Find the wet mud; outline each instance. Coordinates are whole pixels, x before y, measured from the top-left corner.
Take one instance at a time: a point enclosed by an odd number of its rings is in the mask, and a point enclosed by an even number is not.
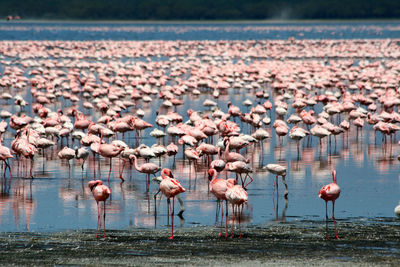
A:
[[[0,234],[0,265],[73,265],[82,266],[105,265],[131,266],[166,265],[245,265],[255,266],[260,265],[339,265],[390,265],[394,266],[400,264],[400,225],[398,220],[390,218],[384,218],[380,220],[366,221],[361,219],[356,221],[337,221],[340,239],[335,239],[333,225],[329,224],[328,233],[331,239],[325,239],[325,221],[272,222],[259,226],[243,226],[243,237],[239,240],[237,235],[232,238],[218,237],[219,227],[209,226],[203,226],[188,228],[179,228],[175,230],[175,240],[167,239],[170,233],[168,229],[156,229],[108,230],[106,238],[96,239],[94,230],[80,230],[50,233],[14,232]]]

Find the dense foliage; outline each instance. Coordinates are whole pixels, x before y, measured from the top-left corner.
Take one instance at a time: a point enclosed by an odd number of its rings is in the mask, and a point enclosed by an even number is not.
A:
[[[8,15],[14,16],[18,15],[27,19],[85,19],[128,20],[191,20],[260,19],[355,19],[378,18],[400,18],[400,0],[277,0],[149,0],[31,0],[0,0],[0,15],[4,17]]]

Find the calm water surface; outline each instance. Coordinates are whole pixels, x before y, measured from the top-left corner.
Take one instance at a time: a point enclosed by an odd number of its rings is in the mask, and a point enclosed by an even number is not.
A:
[[[296,143],[286,137],[280,145],[271,126],[266,126],[272,137],[261,144],[254,144],[243,150],[251,160],[254,182],[248,187],[249,203],[244,209],[245,223],[252,225],[264,225],[276,220],[296,221],[305,220],[323,221],[325,217],[325,204],[318,196],[318,190],[324,185],[331,182],[331,169],[335,167],[342,192],[336,203],[335,217],[340,221],[366,218],[393,217],[393,210],[400,199],[400,183],[397,139],[392,148],[382,145],[382,137],[378,132],[376,140],[371,126],[367,124],[356,138],[356,128],[351,128],[350,133],[344,137],[338,135],[337,144],[332,137],[330,146],[325,141],[320,151],[318,138],[312,137],[303,141],[298,155]],[[209,40],[286,39],[293,36],[300,39],[319,39],[390,38],[400,36],[400,23],[330,23],[222,24],[149,24],[107,23],[103,24],[24,22],[0,23],[0,40]],[[57,146],[35,156],[34,179],[26,179],[17,175],[10,180],[8,173],[1,181],[0,214],[0,231],[57,231],[71,229],[92,229],[96,227],[97,215],[96,204],[87,186],[88,181],[94,177],[107,181],[109,161],[91,157],[85,164],[83,172],[79,163],[71,161],[72,166],[69,174],[67,163],[58,159],[57,154],[62,146],[60,141]],[[146,194],[146,176],[129,167],[124,171],[125,183],[118,178],[119,160],[113,159],[110,186],[113,194],[107,204],[107,228],[120,230],[143,227],[148,228],[165,228],[167,224],[166,198],[152,200],[159,186],[152,182],[150,192]],[[185,203],[184,219],[175,221],[176,226],[193,227],[200,225],[214,225],[216,205],[214,196],[208,192],[208,180],[204,178],[206,169],[204,162],[199,162],[195,174],[187,161],[183,159],[182,146],[175,160],[169,157],[161,157],[161,166],[173,169],[176,178],[189,190],[181,195]],[[261,169],[263,165],[277,162],[286,165],[288,170],[287,179],[289,190],[289,200],[285,203],[281,184],[279,198],[273,197],[273,186],[274,176]],[[228,109],[227,104],[229,100],[246,112],[246,107],[241,103],[246,99],[258,102],[253,91],[242,89],[230,89],[216,101],[225,113]],[[177,112],[184,115],[184,121],[188,119],[186,112],[188,108],[208,112],[201,103],[210,96],[204,93],[198,96],[183,95],[184,105],[177,107]],[[137,107],[146,111],[143,119],[155,125],[155,107],[160,107],[161,101],[156,98],[150,103],[139,103]],[[152,129],[146,129],[143,142],[150,146],[158,141],[148,135]],[[1,100],[1,108],[15,113],[17,109],[12,103]],[[137,142],[133,133],[125,136],[125,141],[134,148]],[[9,130],[5,136],[4,144],[9,146],[16,132]],[[23,167],[22,163],[11,160],[13,174]],[[85,111],[91,120],[99,119],[100,113]],[[161,142],[167,145],[173,140],[166,136]],[[29,93],[24,92],[24,98],[32,101]],[[33,115],[29,104],[26,114]],[[318,113],[322,108],[320,103],[315,108]],[[62,104],[54,104],[51,109],[59,108]],[[0,72],[4,72],[4,61],[0,66]],[[270,102],[274,101],[274,95],[271,91]],[[276,118],[272,109],[271,118]],[[289,115],[294,111],[289,107]],[[246,133],[246,125],[241,127]],[[151,161],[157,163],[157,158]]]

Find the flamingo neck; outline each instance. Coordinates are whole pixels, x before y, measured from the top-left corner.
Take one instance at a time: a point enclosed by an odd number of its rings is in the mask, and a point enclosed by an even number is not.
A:
[[[230,142],[228,138],[225,150],[225,158],[226,156],[226,155],[230,154],[229,153]]]
[[[221,149],[219,146],[218,151],[218,159],[221,160]]]
[[[137,158],[134,154],[133,156],[135,169],[136,168],[138,171],[140,168],[137,164]]]
[[[336,185],[337,184],[336,175],[336,173],[334,173],[333,176],[333,181]]]
[[[164,169],[161,171],[161,175],[162,179],[165,179],[170,177],[166,174],[166,171],[168,170]]]
[[[215,181],[217,177],[217,173],[215,169],[212,169],[212,176],[213,177],[209,178],[210,182],[211,182]]]
[[[103,131],[101,131],[100,140],[100,146],[102,144],[103,140]]]
[[[99,184],[95,183],[90,186],[90,190],[93,191],[93,189]]]

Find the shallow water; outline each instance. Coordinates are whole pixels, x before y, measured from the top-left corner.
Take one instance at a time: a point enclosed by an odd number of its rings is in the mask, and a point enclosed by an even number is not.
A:
[[[264,143],[261,149],[259,144],[254,144],[247,148],[247,155],[252,158],[251,164],[255,172],[253,176],[254,182],[248,187],[249,203],[245,210],[245,223],[257,225],[276,220],[293,221],[312,218],[319,221],[324,220],[324,202],[318,198],[318,190],[324,185],[331,182],[331,169],[336,167],[338,179],[342,192],[335,206],[335,214],[338,219],[361,218],[394,217],[393,210],[399,200],[399,167],[394,156],[399,153],[398,146],[393,145],[391,153],[390,148],[382,149],[380,136],[377,137],[377,145],[374,144],[373,133],[368,124],[363,131],[362,138],[349,135],[349,140],[342,143],[342,136],[338,138],[336,146],[333,137],[331,147],[325,143],[321,152],[316,137],[310,137],[311,146],[304,141],[298,156],[296,143],[287,138],[282,145],[278,145],[275,135]],[[67,162],[58,159],[57,154],[61,146],[46,149],[45,156],[40,154],[34,157],[34,180],[18,177],[18,171],[12,181],[8,178],[2,179],[1,218],[1,231],[53,231],[90,228],[96,226],[96,205],[87,186],[87,182],[94,177],[107,181],[109,166],[109,160],[90,157],[82,171],[80,162],[71,161],[71,170],[69,175]],[[124,230],[139,227],[154,228],[165,227],[167,218],[166,202],[164,198],[155,202],[152,196],[158,189],[158,185],[151,182],[150,193],[146,193],[145,175],[138,172],[132,167],[127,167],[123,175],[126,181],[122,184],[118,174],[121,162],[117,159],[113,159],[110,186],[112,193],[111,199],[107,205],[107,228]],[[161,166],[173,169],[174,174],[188,191],[182,195],[185,205],[184,220],[181,226],[214,225],[216,221],[216,204],[214,196],[208,192],[208,183],[205,177],[205,163],[199,164],[194,174],[194,167],[184,160],[181,149],[174,162],[173,158],[165,156],[161,158]],[[286,208],[283,197],[283,185],[280,181],[278,200],[273,193],[274,176],[262,169],[265,164],[279,162],[287,166],[288,171],[287,180],[289,191],[289,198]],[[22,163],[12,159],[12,170],[22,170]],[[130,146],[135,147],[134,135],[128,137],[127,142]],[[144,143],[151,145],[156,142],[154,138],[145,138]],[[250,93],[238,99],[232,98],[235,104],[245,97],[252,98]],[[202,103],[206,96],[201,96],[194,103]],[[143,118],[150,122],[155,118]],[[177,110],[186,110],[185,105]],[[165,144],[170,143],[165,138]],[[151,161],[157,163],[157,158]],[[218,100],[223,103],[224,98]],[[190,106],[196,110],[196,106]]]
[[[158,189],[158,184],[151,183],[149,192],[146,192],[146,177],[129,165],[124,172],[125,183],[121,183],[118,173],[122,163],[117,159],[113,159],[111,177],[108,182],[110,162],[102,158],[90,156],[82,170],[80,162],[71,160],[70,171],[66,162],[58,159],[57,154],[67,141],[59,141],[57,146],[35,155],[33,179],[27,177],[23,161],[11,160],[12,180],[8,172],[1,178],[0,219],[2,262],[33,263],[40,259],[49,264],[88,264],[88,258],[104,252],[104,248],[123,256],[115,262],[105,254],[109,263],[130,264],[124,261],[150,256],[153,263],[192,263],[187,259],[182,259],[179,254],[190,249],[195,263],[200,263],[206,255],[211,265],[217,257],[220,243],[225,265],[238,263],[231,258],[233,252],[254,265],[252,255],[263,262],[284,264],[288,258],[301,258],[300,263],[307,264],[309,255],[314,265],[325,261],[360,263],[364,261],[393,264],[399,256],[399,222],[392,211],[399,201],[400,178],[397,157],[399,150],[396,139],[392,146],[384,144],[379,132],[375,138],[372,126],[366,124],[358,134],[353,126],[347,134],[324,141],[321,148],[316,137],[309,137],[302,141],[299,152],[295,142],[286,137],[279,142],[271,126],[265,126],[272,138],[250,146],[242,151],[251,161],[254,181],[248,188],[249,203],[245,206],[242,220],[244,235],[242,241],[216,239],[218,233],[215,197],[208,192],[205,162],[199,162],[196,168],[183,158],[182,146],[175,158],[165,156],[151,161],[173,170],[174,174],[188,190],[181,196],[185,204],[183,218],[175,218],[176,243],[168,243],[169,225],[165,198],[154,200],[153,195]],[[63,23],[52,25],[48,23],[0,23],[0,40],[68,40],[137,39],[141,40],[202,39],[285,39],[301,32],[297,37],[306,39],[321,38],[388,38],[399,33],[399,23],[377,23],[343,24],[337,29],[338,24],[216,25],[140,25]],[[337,169],[337,178],[342,190],[335,206],[335,215],[341,240],[329,242],[324,240],[325,204],[318,196],[318,190],[331,181],[331,168]],[[96,204],[87,185],[92,178],[101,179],[110,186],[112,193],[107,205],[106,227],[109,238],[104,241],[94,239],[97,216]],[[216,101],[225,113],[229,101],[247,111],[242,101],[249,99],[256,103],[255,90],[227,89]],[[261,168],[267,164],[277,162],[287,166],[288,202],[283,199],[283,186],[279,182],[279,197],[273,191],[274,176]],[[211,94],[203,91],[198,97],[190,94],[182,96],[184,104],[175,109],[187,119],[186,111],[190,108],[211,114],[202,104]],[[157,109],[162,101],[155,97],[151,103],[139,102],[124,113],[134,113],[139,107],[145,111],[144,120],[154,124]],[[133,148],[142,142],[150,146],[158,141],[149,136],[151,129],[146,129],[143,140],[138,140],[132,132],[123,139]],[[28,91],[2,87],[2,90],[21,94],[30,104],[25,111],[27,115],[34,115],[31,109],[32,97]],[[7,66],[20,66],[23,59],[3,56],[0,67],[2,74]],[[102,62],[148,62],[142,58],[115,58],[100,58]],[[11,101],[1,100],[1,108],[14,113],[19,111]],[[64,99],[48,106],[54,110],[72,104]],[[16,132],[11,130],[5,134],[4,145],[9,146]],[[83,110],[92,121],[98,119],[101,114],[97,111]],[[27,257],[18,261],[11,260],[22,251]],[[174,139],[166,137],[158,142],[168,145]],[[250,133],[250,129],[237,120],[244,132]],[[276,95],[267,85],[272,103]],[[163,57],[149,57],[149,60],[164,61]],[[78,141],[69,140],[68,146],[78,145]],[[314,106],[317,113],[321,111],[323,105]],[[326,58],[316,58],[316,62],[325,62]],[[31,68],[26,68],[23,72],[27,77]],[[270,115],[273,120],[276,116],[274,108]],[[173,251],[177,255],[165,259]],[[326,251],[328,255],[320,255],[321,251]],[[125,35],[131,31],[137,35]],[[289,114],[295,111],[289,107]]]
[[[266,39],[279,40],[294,37],[298,39],[349,39],[398,38],[400,31],[400,23],[396,21],[370,21],[358,22],[354,21],[348,22],[335,21],[327,22],[304,22],[300,21],[292,22],[278,22],[280,21],[262,23],[252,22],[248,23],[244,22],[234,23],[230,22],[222,23],[173,23],[164,22],[160,23],[104,22],[93,23],[81,22],[27,21],[0,22],[0,40],[85,40],[192,40],[261,40]]]

